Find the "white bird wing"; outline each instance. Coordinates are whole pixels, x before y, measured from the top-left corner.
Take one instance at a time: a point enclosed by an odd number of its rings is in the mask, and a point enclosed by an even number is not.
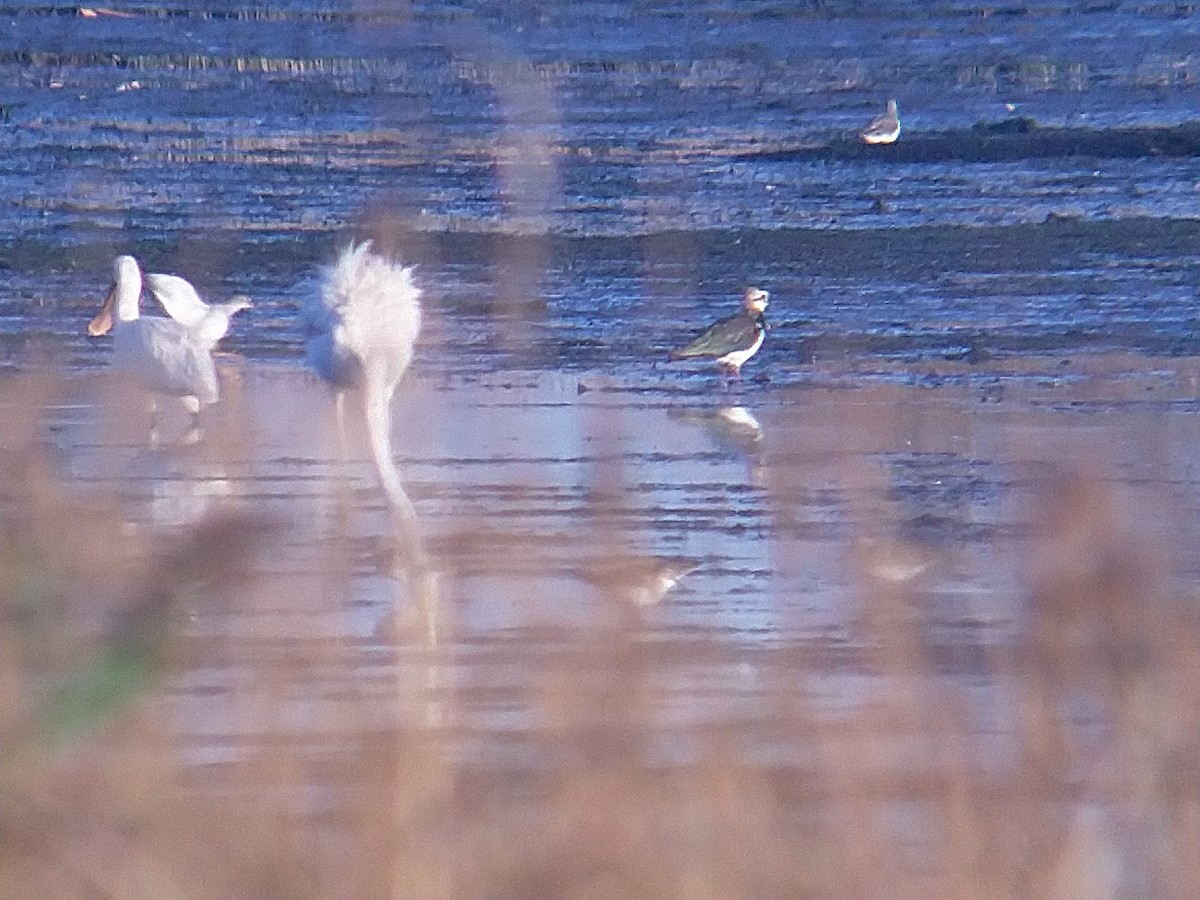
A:
[[[361,367],[353,352],[346,344],[341,310],[329,303],[320,285],[313,283],[301,292],[304,297],[299,306],[299,322],[305,342],[306,364],[320,377],[339,389],[354,387],[361,379]]]
[[[346,247],[335,263],[322,269],[318,290],[301,309],[301,324],[307,340],[308,364],[322,377],[340,388],[358,382],[369,370],[389,397],[408,366],[420,327],[419,290],[413,282],[412,270],[372,252],[372,242]]]
[[[378,371],[384,383],[393,388],[407,369],[421,325],[420,292],[414,283],[412,268],[399,265],[372,251],[372,243],[367,241],[357,247],[349,246],[333,266],[326,270],[322,290],[324,305],[337,316],[337,324],[344,326],[344,339],[353,353]]]
[[[150,290],[173,320],[195,335],[199,344],[208,348],[214,347],[228,332],[233,314],[250,306],[249,298],[239,297],[225,303],[209,304],[202,300],[192,285],[186,280],[177,276],[158,274],[146,275],[146,282]]]
[[[172,319],[189,329],[197,328],[203,323],[210,311],[209,305],[201,299],[194,287],[185,279],[179,276],[160,274],[146,274],[145,279],[146,285]]]

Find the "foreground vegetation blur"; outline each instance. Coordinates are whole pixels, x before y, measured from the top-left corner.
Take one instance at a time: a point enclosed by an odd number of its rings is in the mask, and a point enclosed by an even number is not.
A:
[[[351,481],[331,539],[306,545],[295,537],[302,524],[245,498],[251,483],[155,524],[132,476],[79,474],[87,443],[71,437],[70,384],[25,375],[2,384],[0,516],[0,897],[231,897],[1190,897],[1200,864],[1200,630],[1194,600],[1172,575],[1172,549],[1139,527],[1129,483],[1109,478],[1103,468],[1024,459],[1019,510],[998,537],[1017,559],[1019,594],[1003,640],[948,642],[930,613],[954,579],[954,546],[906,538],[861,504],[839,541],[847,588],[836,599],[852,624],[847,636],[821,641],[772,640],[750,649],[703,630],[664,630],[659,608],[729,609],[739,596],[706,597],[705,563],[655,608],[595,595],[568,624],[513,610],[514,624],[471,636],[461,623],[482,600],[472,591],[499,590],[543,551],[520,527],[465,514],[426,536],[440,590],[418,590],[410,556],[353,536],[378,518],[370,480]],[[633,498],[611,456],[598,453],[589,502],[567,526],[587,535],[592,567],[631,549],[620,539]],[[798,446],[755,461],[781,524],[804,487],[824,478],[817,456]],[[199,441],[169,452],[236,467],[259,454],[233,390],[220,420]],[[379,582],[392,599],[357,636],[311,626],[350,599],[364,578]],[[129,467],[153,453],[138,422],[96,426]],[[843,443],[859,441],[850,396],[828,402],[844,411]],[[281,574],[291,565],[320,590],[298,593]],[[568,583],[533,565],[547,592]],[[118,400],[100,400],[96,423],[106,422]],[[698,680],[679,693],[681,671]]]

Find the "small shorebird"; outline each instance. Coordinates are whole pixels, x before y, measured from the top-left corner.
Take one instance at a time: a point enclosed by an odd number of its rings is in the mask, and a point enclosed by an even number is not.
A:
[[[409,521],[416,519],[392,459],[390,432],[392,398],[410,363],[421,323],[420,292],[412,278],[413,270],[374,252],[369,240],[358,245],[350,244],[322,274],[319,296],[306,303],[301,312],[306,339],[306,363],[335,389],[339,429],[343,423],[344,392],[351,389],[362,391],[367,430],[375,466],[391,507]]]
[[[900,133],[901,127],[896,100],[892,99],[887,102],[886,111],[875,117],[859,135],[863,142],[870,145],[879,144],[889,144],[896,141]]]
[[[203,406],[216,402],[219,396],[216,371],[207,337],[170,318],[141,316],[139,307],[142,284],[140,267],[132,256],[122,255],[114,262],[114,281],[100,311],[88,325],[88,335],[99,336],[112,331],[114,367],[137,378],[143,386],[154,393],[181,398],[194,418]]]
[[[714,358],[723,371],[733,376],[739,375],[741,366],[757,353],[763,343],[767,327],[764,315],[770,294],[765,290],[751,287],[746,289],[743,298],[743,312],[718,321],[684,347],[670,352],[667,357],[672,361],[691,358]]]
[[[578,569],[579,576],[605,594],[626,603],[638,606],[649,606],[658,603],[683,577],[699,568],[701,564],[699,560],[683,557],[647,557],[618,555],[614,557],[594,561]]]
[[[146,274],[146,286],[171,318],[192,332],[211,349],[229,330],[231,317],[237,312],[251,307],[250,298],[244,295],[235,295],[227,302],[210,304],[204,301],[192,285],[183,277],[161,274]]]

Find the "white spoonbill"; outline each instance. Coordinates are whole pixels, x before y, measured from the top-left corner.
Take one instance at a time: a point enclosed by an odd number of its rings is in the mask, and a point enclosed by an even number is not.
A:
[[[216,371],[209,344],[198,334],[172,319],[160,317],[142,317],[139,310],[142,279],[139,266],[132,256],[122,255],[114,262],[114,281],[100,311],[88,324],[88,334],[98,336],[113,331],[113,365],[138,379],[144,387],[157,394],[180,397],[191,414],[196,416],[202,406],[216,402],[219,395]]]
[[[300,311],[306,336],[306,363],[336,390],[339,427],[342,421],[344,391],[352,389],[362,392],[367,430],[376,469],[392,508],[410,522],[416,518],[392,460],[390,433],[392,396],[410,364],[421,321],[420,292],[413,281],[412,270],[373,251],[370,240],[356,246],[352,242],[332,265],[322,270],[319,294]]]
[[[227,302],[209,304],[202,299],[190,282],[180,276],[161,274],[147,274],[145,278],[147,287],[171,318],[192,332],[211,349],[229,330],[231,317],[237,312],[251,307],[250,298],[244,295],[235,295]]]

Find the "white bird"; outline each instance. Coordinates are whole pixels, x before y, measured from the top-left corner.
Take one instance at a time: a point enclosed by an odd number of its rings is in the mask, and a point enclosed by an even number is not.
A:
[[[227,302],[210,304],[204,301],[190,283],[182,277],[162,274],[147,274],[145,278],[147,287],[171,318],[192,332],[211,349],[229,330],[231,317],[237,312],[251,307],[250,298],[244,295],[235,295]]]
[[[332,265],[322,270],[319,294],[300,311],[306,336],[306,363],[337,391],[337,407],[340,427],[345,391],[354,389],[362,392],[368,436],[378,475],[392,508],[410,522],[416,518],[392,460],[390,431],[392,396],[410,364],[421,324],[420,293],[413,280],[413,270],[374,252],[370,241],[349,245]]]
[[[216,402],[219,396],[217,376],[209,345],[202,336],[171,318],[141,316],[139,307],[142,282],[140,267],[132,256],[122,255],[114,262],[114,281],[99,312],[88,325],[88,334],[98,336],[113,331],[113,366],[134,376],[149,390],[158,394],[180,397],[191,414],[197,416],[202,406]]]

